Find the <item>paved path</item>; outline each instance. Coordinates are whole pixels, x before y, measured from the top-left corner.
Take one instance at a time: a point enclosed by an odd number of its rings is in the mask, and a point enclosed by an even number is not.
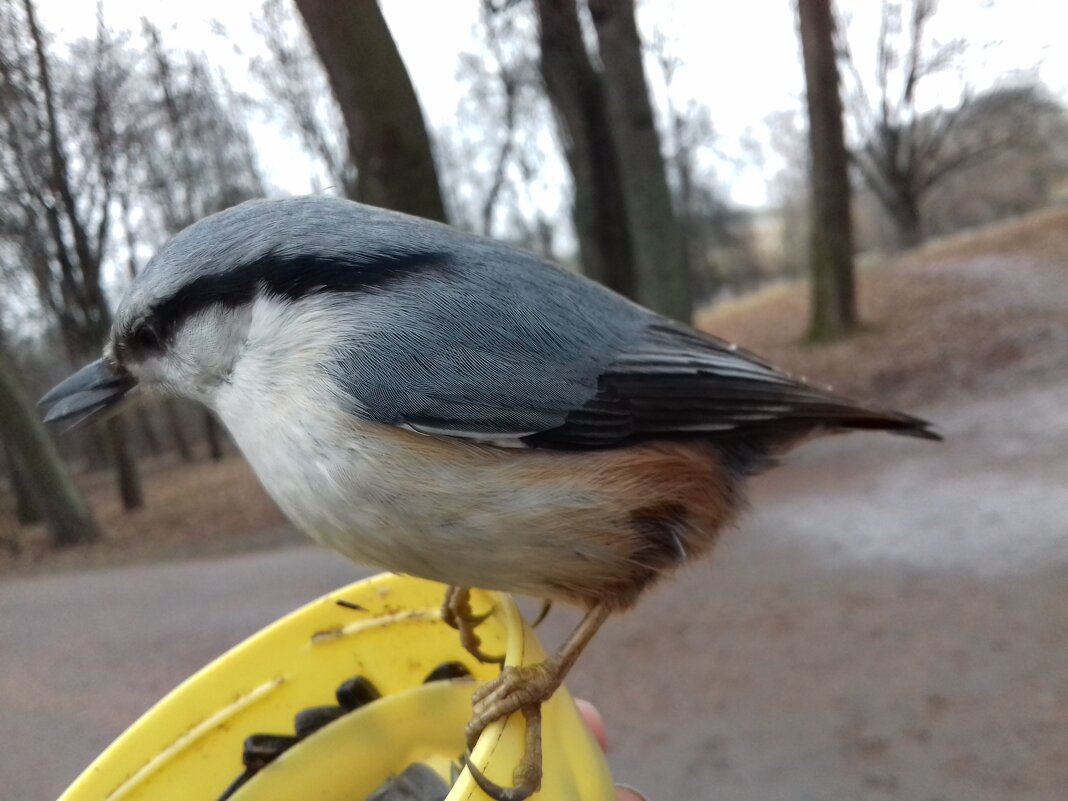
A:
[[[928,413],[945,424],[946,446],[860,435],[816,444],[758,483],[744,530],[728,536],[712,561],[655,590],[633,614],[611,622],[576,669],[571,688],[601,705],[608,719],[617,774],[660,799],[799,801],[807,799],[870,799],[1062,801],[1068,782],[1068,490],[1068,384]],[[0,580],[0,797],[5,801],[53,800],[87,762],[146,707],[196,668],[282,613],[362,574],[340,558],[311,546],[215,559]],[[550,617],[544,637],[557,640],[574,617],[567,612]]]

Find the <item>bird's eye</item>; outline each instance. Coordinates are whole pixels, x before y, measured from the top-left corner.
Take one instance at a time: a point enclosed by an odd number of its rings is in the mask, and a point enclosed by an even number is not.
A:
[[[159,331],[151,321],[143,320],[136,324],[126,338],[129,349],[134,353],[145,355],[160,351],[162,347],[162,338]]]

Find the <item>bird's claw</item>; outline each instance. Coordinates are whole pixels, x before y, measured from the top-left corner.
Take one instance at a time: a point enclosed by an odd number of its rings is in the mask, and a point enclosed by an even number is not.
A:
[[[537,628],[547,617],[553,606],[553,601],[550,599],[544,599],[541,607],[537,615],[530,623],[531,628]]]
[[[485,728],[495,720],[502,719],[521,709],[540,708],[540,704],[549,699],[559,685],[558,672],[551,660],[532,665],[515,667],[511,666],[505,667],[499,676],[479,687],[472,695],[473,715],[465,730],[468,746],[472,747]]]
[[[470,749],[465,753],[464,760],[473,779],[483,792],[495,801],[525,801],[540,788],[542,777],[541,712],[540,703],[521,707],[525,717],[525,748],[523,756],[513,772],[513,787],[504,787],[489,779],[476,766],[470,757]]]
[[[459,632],[461,643],[468,652],[480,662],[487,663],[503,664],[505,656],[486,654],[481,648],[481,640],[475,632],[475,628],[487,619],[492,614],[492,610],[477,615],[473,613],[470,603],[470,590],[462,587],[449,587],[441,611],[442,621]]]

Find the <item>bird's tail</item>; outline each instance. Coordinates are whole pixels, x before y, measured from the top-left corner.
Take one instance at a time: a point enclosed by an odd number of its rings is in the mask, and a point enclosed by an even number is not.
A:
[[[798,408],[772,420],[758,421],[712,437],[712,442],[723,456],[727,466],[744,475],[754,475],[776,465],[779,457],[806,441],[817,436],[866,430],[880,431],[934,441],[943,441],[931,422],[904,413],[857,404],[835,396],[828,396],[828,401],[818,410]]]
[[[935,430],[933,424],[923,419],[896,411],[844,403],[839,413],[830,415],[820,422],[829,432],[856,430],[880,430],[902,435],[935,441],[942,441],[943,437]]]

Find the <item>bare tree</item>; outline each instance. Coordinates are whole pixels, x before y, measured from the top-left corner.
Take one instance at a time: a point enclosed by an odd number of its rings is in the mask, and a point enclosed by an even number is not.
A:
[[[153,123],[144,127],[135,145],[140,156],[133,181],[137,182],[142,195],[159,216],[160,236],[169,237],[201,218],[251,198],[264,195],[264,190],[249,133],[243,119],[239,101],[224,82],[216,77],[203,56],[190,53],[172,53],[165,47],[159,29],[143,19],[142,26],[151,65],[149,81],[144,88],[148,95],[141,103]]]
[[[357,197],[357,168],[346,146],[345,122],[306,30],[286,0],[266,0],[254,26],[266,45],[269,56],[254,58],[251,70],[266,90],[272,104],[272,110],[280,114],[284,122],[298,137],[305,151],[320,162],[327,177],[342,195],[352,198]]]
[[[482,126],[499,132],[499,141],[493,143],[489,181],[481,201],[479,211],[480,229],[485,236],[492,236],[497,209],[508,186],[508,170],[519,151],[520,119],[524,105],[524,98],[532,87],[531,62],[523,55],[516,38],[516,14],[496,7],[492,0],[482,0],[481,11],[486,47],[495,67],[495,75],[487,75],[481,68],[481,59],[468,57],[464,61],[476,90],[475,95],[482,98],[481,105],[485,105],[485,95],[489,94],[485,86],[488,78],[500,91],[500,126]]]
[[[899,246],[910,248],[924,239],[923,201],[930,191],[951,175],[992,156],[1013,144],[1011,135],[963,141],[953,136],[973,101],[972,91],[961,81],[961,101],[956,105],[924,107],[920,90],[935,76],[944,74],[958,65],[965,46],[963,38],[936,43],[929,34],[929,24],[937,10],[937,0],[883,0],[880,27],[877,40],[873,87],[864,78],[865,72],[857,63],[846,37],[840,39],[840,60],[850,80],[849,107],[858,138],[853,159],[865,183],[891,219]]]
[[[574,182],[572,213],[584,272],[590,277],[629,297],[638,299],[638,286],[630,226],[627,215],[618,153],[612,136],[605,87],[600,73],[592,64],[583,39],[576,0],[535,0],[539,19],[540,69],[546,91],[556,111],[556,121],[565,156]]]
[[[949,173],[925,194],[921,206],[924,231],[930,235],[939,235],[1020,214],[1048,205],[1057,189],[1068,175],[1068,114],[1062,104],[1039,84],[1009,84],[976,94],[969,102],[949,135],[946,146],[948,150],[972,151],[983,143],[1001,143],[993,152]]]
[[[760,279],[753,248],[748,214],[734,207],[719,184],[711,161],[729,161],[716,148],[717,139],[709,109],[692,98],[680,104],[675,89],[676,79],[683,62],[673,44],[657,29],[646,45],[646,51],[658,68],[665,99],[663,109],[663,146],[669,182],[682,235],[683,249],[695,297],[699,299],[712,297],[725,289],[739,289]]]
[[[457,77],[462,95],[451,121],[443,125],[437,132],[437,156],[451,222],[458,227],[501,238],[546,257],[553,258],[557,228],[552,211],[539,196],[552,156],[548,151],[551,107],[543,92],[537,68],[536,21],[530,3],[491,0],[481,0],[476,52],[461,52]]]
[[[358,168],[356,197],[361,201],[440,221],[447,219],[426,125],[412,83],[379,7],[374,0],[340,3],[329,0],[297,0],[297,5],[324,66],[345,119],[351,156]]]
[[[811,165],[810,281],[811,291],[809,338],[818,342],[845,336],[856,327],[856,311],[848,154],[845,144],[834,39],[835,24],[830,0],[798,0],[798,14],[806,83]]]
[[[693,302],[681,231],[673,206],[643,64],[642,47],[636,24],[633,0],[587,0],[597,35],[613,141],[619,158],[627,213],[632,234],[640,300],[655,310],[681,320],[690,319]]]
[[[797,277],[807,274],[808,262],[810,215],[809,211],[811,187],[807,127],[802,121],[802,115],[796,111],[782,111],[770,114],[765,119],[769,135],[769,147],[779,158],[781,166],[771,182],[771,201],[776,210],[764,218],[775,235],[763,237],[766,246],[776,254],[772,259],[782,274]]]
[[[13,453],[17,463],[16,470],[33,478],[25,482],[25,488],[46,520],[53,544],[63,546],[89,543],[99,539],[100,533],[82,496],[75,486],[40,418],[38,411],[22,389],[15,366],[0,341],[0,435]]]
[[[102,271],[111,231],[118,167],[126,144],[117,109],[129,70],[121,44],[107,31],[99,15],[95,40],[75,46],[74,55],[88,76],[76,84],[72,75],[57,84],[57,63],[52,59],[31,0],[23,0],[21,15],[12,3],[0,6],[0,132],[4,152],[0,157],[0,181],[6,200],[0,225],[3,234],[20,244],[36,283],[42,306],[53,315],[71,360],[77,362],[96,356],[111,324],[110,312],[103,288]],[[124,508],[133,509],[144,503],[140,483],[121,420],[113,417],[106,426]]]

